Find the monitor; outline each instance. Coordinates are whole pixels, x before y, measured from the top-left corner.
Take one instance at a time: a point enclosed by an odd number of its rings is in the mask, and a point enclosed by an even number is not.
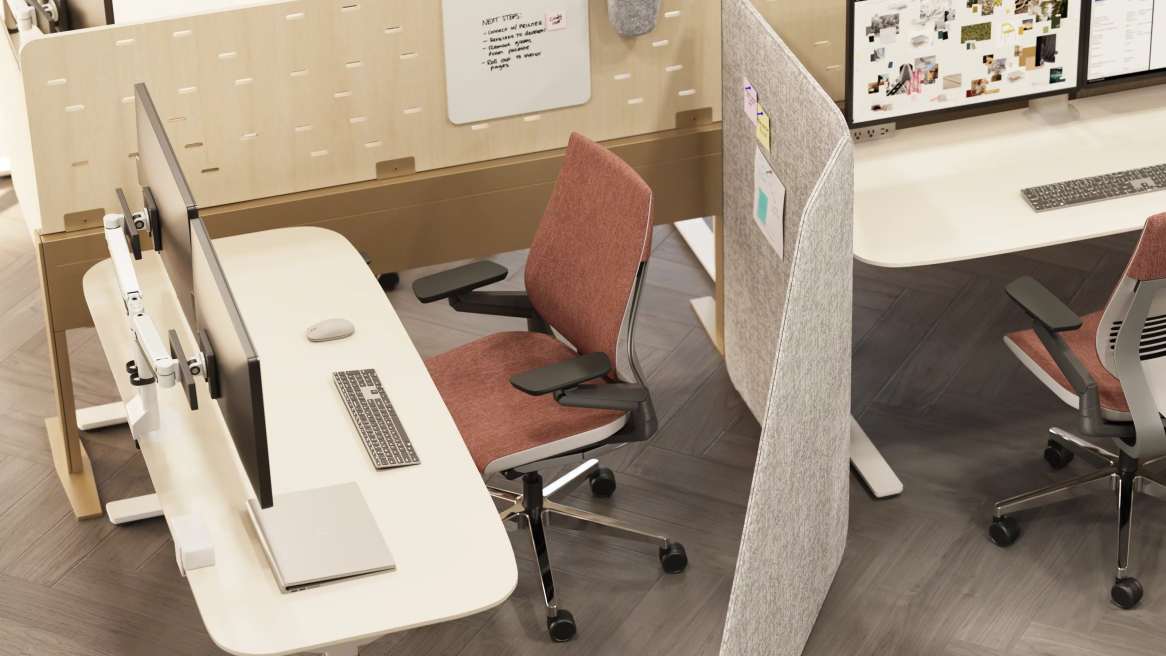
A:
[[[244,469],[262,509],[272,507],[273,501],[260,362],[257,354],[203,221],[197,218],[190,221],[194,300],[200,341],[204,342],[204,353],[214,353],[214,363],[208,366],[208,375],[217,377],[217,385],[212,384],[211,396],[216,398]]]
[[[896,121],[903,117],[939,113],[998,102],[1075,91],[1080,63],[1081,0],[848,0],[848,47],[847,118],[854,126]]]
[[[1086,0],[1087,25],[1085,51],[1086,65],[1085,82],[1090,83],[1152,72],[1166,72],[1166,0]]]
[[[147,209],[158,214],[157,229],[154,241],[188,324],[195,327],[191,263],[191,246],[190,221],[198,217],[198,209],[155,105],[145,84],[139,83],[134,86],[138,151],[138,182],[144,189],[144,202]]]

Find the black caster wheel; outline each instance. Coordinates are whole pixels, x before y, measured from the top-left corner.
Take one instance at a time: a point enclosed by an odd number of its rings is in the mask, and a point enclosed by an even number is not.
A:
[[[1049,465],[1055,470],[1060,470],[1069,465],[1074,460],[1074,453],[1070,451],[1060,444],[1050,439],[1044,453],[1044,458]]]
[[[572,614],[565,610],[559,609],[555,617],[548,617],[547,622],[548,632],[551,638],[555,642],[566,642],[571,640],[576,636],[577,630],[576,624]]]
[[[1123,578],[1116,580],[1111,590],[1111,599],[1114,604],[1122,609],[1128,610],[1137,606],[1143,597],[1144,591],[1140,582],[1134,578]]]
[[[1021,532],[1019,523],[1014,518],[1005,516],[994,519],[989,529],[989,538],[997,547],[1010,547],[1020,536]]]
[[[665,547],[659,548],[659,558],[664,572],[668,574],[677,574],[682,572],[687,568],[688,561],[685,549],[683,545],[675,542],[671,542]]]
[[[400,277],[398,273],[394,272],[378,275],[378,281],[384,291],[393,291],[399,285]]]
[[[612,496],[616,489],[616,481],[614,472],[610,469],[605,467],[598,467],[589,477],[589,484],[592,494],[597,497],[608,498]]]

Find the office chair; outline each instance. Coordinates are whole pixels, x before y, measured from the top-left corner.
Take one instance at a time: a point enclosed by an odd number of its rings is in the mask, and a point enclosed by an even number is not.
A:
[[[666,573],[679,573],[688,565],[684,547],[666,537],[641,531],[616,520],[556,503],[550,497],[564,494],[587,479],[596,496],[610,496],[615,490],[614,474],[595,458],[605,450],[648,439],[658,430],[651,394],[644,385],[634,349],[634,322],[651,246],[652,191],[627,164],[602,147],[576,133],[571,135],[564,163],[529,252],[525,275],[526,292],[478,291],[508,276],[507,269],[490,261],[477,262],[417,280],[413,291],[423,304],[446,299],[456,311],[526,318],[528,331],[495,333],[427,360],[427,367],[483,477],[499,474],[510,480],[522,479],[521,495],[493,487],[490,492],[508,505],[500,514],[503,521],[513,521],[528,529],[541,576],[550,637],[559,642],[573,638],[577,627],[571,613],[558,606],[545,539],[547,516],[554,514],[659,544],[658,558]],[[541,470],[574,464],[569,473],[544,487]]]
[[[1036,280],[1025,276],[1007,286],[1007,292],[1033,320],[1034,328],[1005,336],[1006,347],[1043,383],[1063,401],[1079,410],[1080,436],[1059,428],[1052,428],[1044,457],[1054,469],[1063,468],[1077,455],[1101,467],[1098,471],[997,503],[988,536],[1001,548],[1013,544],[1020,535],[1020,525],[1009,513],[1040,507],[1091,493],[1116,493],[1118,512],[1117,570],[1110,599],[1123,610],[1135,607],[1143,597],[1143,588],[1130,567],[1133,503],[1136,492],[1166,499],[1166,486],[1146,473],[1146,467],[1166,455],[1166,437],[1162,414],[1166,407],[1166,286],[1166,213],[1149,218],[1129,263],[1104,310],[1080,318]],[[1116,454],[1082,438],[1112,439]]]

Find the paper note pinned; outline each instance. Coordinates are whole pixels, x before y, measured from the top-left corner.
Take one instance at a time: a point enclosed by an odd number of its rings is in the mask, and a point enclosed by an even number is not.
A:
[[[756,137],[761,146],[763,146],[766,152],[770,152],[771,132],[770,117],[762,104],[758,103],[756,114]]]
[[[746,115],[752,123],[756,125],[757,119],[758,95],[755,89],[747,79],[743,79],[743,107]]]
[[[762,149],[758,146],[755,157],[754,204],[753,211],[755,221],[780,258],[784,258],[784,210],[785,188],[770,165]]]

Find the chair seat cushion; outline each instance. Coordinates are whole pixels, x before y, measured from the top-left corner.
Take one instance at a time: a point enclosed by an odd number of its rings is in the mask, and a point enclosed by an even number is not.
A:
[[[514,388],[508,380],[515,374],[577,357],[577,353],[555,338],[541,333],[521,332],[503,332],[487,336],[427,360],[426,365],[479,470],[488,475],[549,457],[600,441],[618,431],[627,419],[623,412],[562,407],[551,395],[531,396]]]
[[[1100,404],[1111,419],[1128,420],[1129,407],[1119,381],[1102,364],[1097,353],[1095,338],[1103,313],[1099,311],[1082,317],[1082,327],[1076,330],[1061,332],[1060,337],[1086,368],[1097,384]],[[1072,406],[1077,407],[1079,399],[1068,381],[1042,343],[1034,330],[1030,329],[1009,334],[1006,341],[1023,363],[1060,397]]]

